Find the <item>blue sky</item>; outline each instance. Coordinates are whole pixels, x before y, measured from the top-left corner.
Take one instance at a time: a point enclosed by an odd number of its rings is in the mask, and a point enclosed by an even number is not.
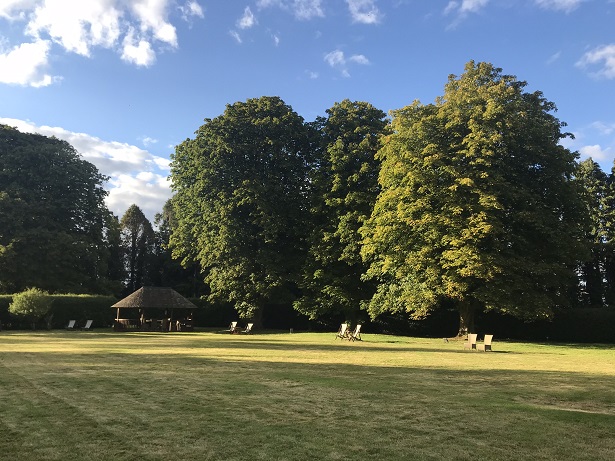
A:
[[[0,0],[0,122],[28,131],[66,139],[110,178],[108,205],[120,217],[132,202],[140,206],[151,220],[170,195],[168,162],[175,145],[189,138],[205,119],[221,115],[226,104],[266,95],[278,95],[309,122],[342,99],[366,101],[385,111],[401,108],[417,99],[428,104],[441,94],[449,74],[461,74],[467,60],[487,61],[528,83],[528,91],[539,90],[559,107],[556,115],[577,138],[566,146],[598,161],[605,171],[610,171],[615,155],[615,0],[112,0]]]

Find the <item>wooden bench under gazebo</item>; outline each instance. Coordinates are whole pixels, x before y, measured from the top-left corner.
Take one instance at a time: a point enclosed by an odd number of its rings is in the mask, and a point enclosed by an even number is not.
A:
[[[138,330],[143,331],[193,331],[193,325],[192,321],[194,310],[197,306],[171,288],[165,287],[142,287],[110,307],[118,309],[114,323],[114,331]]]

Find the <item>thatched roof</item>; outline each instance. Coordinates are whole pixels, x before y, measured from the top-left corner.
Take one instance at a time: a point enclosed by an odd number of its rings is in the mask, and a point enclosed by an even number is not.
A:
[[[143,287],[111,306],[113,308],[151,308],[192,309],[197,308],[197,306],[171,288],[165,287]]]

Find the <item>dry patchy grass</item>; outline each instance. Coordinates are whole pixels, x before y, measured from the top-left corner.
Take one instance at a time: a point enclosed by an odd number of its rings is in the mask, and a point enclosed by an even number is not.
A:
[[[461,344],[441,340],[364,335],[364,342],[339,341],[332,334],[258,334],[242,336],[207,333],[179,333],[175,334],[87,332],[0,333],[0,458],[10,460],[280,460],[341,460],[364,458],[387,460],[555,459],[612,460],[615,444],[611,434],[615,419],[615,348],[606,346],[553,345],[494,342],[494,353],[464,351]]]

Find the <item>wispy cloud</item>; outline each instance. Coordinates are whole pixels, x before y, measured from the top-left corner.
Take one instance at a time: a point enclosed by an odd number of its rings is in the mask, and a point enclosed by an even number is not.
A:
[[[482,9],[488,4],[490,0],[460,0],[462,1],[453,0],[448,3],[445,9],[445,14],[453,14],[466,15],[470,13],[476,13]]]
[[[561,51],[558,51],[549,57],[546,62],[547,65],[550,65],[554,63],[560,59],[561,55]]]
[[[183,5],[178,5],[177,7],[181,14],[183,20],[189,22],[192,18],[197,17],[202,18],[204,17],[204,13],[203,9],[200,4],[193,0],[187,2]]]
[[[600,46],[585,53],[580,60],[576,63],[577,67],[584,69],[596,69],[598,70],[591,71],[592,75],[609,79],[615,78],[615,44],[609,44]]]
[[[154,155],[147,151],[131,144],[114,141],[105,141],[89,134],[73,132],[60,127],[39,126],[29,121],[6,118],[0,118],[0,123],[14,127],[23,132],[36,133],[46,136],[54,136],[70,143],[81,154],[83,158],[96,166],[102,174],[111,177],[104,188],[110,192],[106,200],[108,207],[115,213],[121,216],[131,204],[135,203],[141,207],[149,219],[153,219],[154,214],[160,211],[165,202],[171,195],[170,185],[167,179],[170,169],[168,159]]]
[[[350,77],[350,74],[348,70],[348,63],[352,63],[362,65],[369,65],[370,61],[364,55],[360,54],[356,54],[346,58],[344,52],[338,49],[327,53],[324,57],[325,62],[331,67],[338,70],[344,77]]]
[[[346,0],[353,22],[367,24],[376,24],[380,22],[383,16],[376,4],[376,0]]]
[[[608,123],[597,121],[599,122],[596,122],[592,123],[591,127],[597,130],[600,134],[605,135],[610,135],[614,133],[615,133],[615,123]]]
[[[140,138],[141,141],[145,147],[158,143],[158,140],[154,138],[152,138],[148,136],[143,136],[145,137]]]
[[[159,49],[178,47],[178,40],[175,26],[169,21],[169,11],[173,7],[180,11],[182,19],[187,20],[197,17],[203,17],[203,9],[196,0],[189,0],[178,6],[176,0],[140,0],[136,1],[114,0],[81,0],[72,2],[68,8],[66,0],[11,0],[0,2],[0,16],[16,24],[23,23],[23,43],[15,44],[13,50],[6,51],[1,55],[6,59],[19,55],[22,77],[13,79],[3,78],[0,82],[39,86],[52,83],[54,79],[48,75],[41,78],[40,69],[50,63],[50,54],[56,47],[88,58],[95,47],[117,51],[122,59],[138,66],[148,66],[154,63]],[[5,75],[9,72],[1,66],[1,72]]]
[[[241,44],[243,41],[240,35],[237,31],[233,30],[231,30],[230,29],[229,34],[238,44]]]
[[[540,7],[546,9],[550,9],[554,10],[563,11],[567,13],[572,11],[579,7],[585,0],[535,0],[535,3]]]
[[[272,7],[276,7],[289,12],[294,15],[297,19],[304,20],[308,20],[319,17],[324,17],[325,15],[322,5],[322,0],[259,0],[255,3],[259,9],[263,9]]]

